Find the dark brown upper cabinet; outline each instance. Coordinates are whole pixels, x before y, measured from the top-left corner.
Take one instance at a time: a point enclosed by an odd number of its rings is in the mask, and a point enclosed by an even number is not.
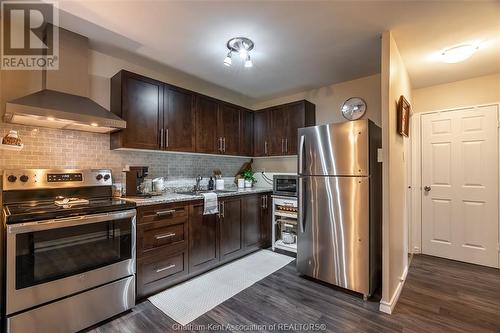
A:
[[[121,71],[111,78],[111,111],[118,116],[127,121],[127,128],[111,134],[111,149],[122,148],[155,149],[160,149],[160,131],[162,127],[163,113],[163,84],[158,81],[125,71]]]
[[[196,121],[195,130],[196,152],[203,153],[208,153],[215,154],[220,152],[221,143],[218,136],[217,126],[218,110],[218,101],[209,97],[201,95],[196,95],[195,114]]]
[[[254,136],[254,112],[245,109],[241,109],[240,112],[240,123],[239,121],[240,126],[239,145],[240,149],[239,150],[239,155],[246,156],[253,156],[254,146],[253,140]]]
[[[163,127],[160,133],[160,145],[162,149],[174,151],[191,152],[195,152],[195,116],[194,112],[195,100],[195,95],[193,92],[169,85],[164,85]]]
[[[239,108],[229,105],[225,103],[219,103],[219,107],[217,119],[217,129],[218,135],[220,142],[220,147],[219,152],[223,154],[232,155],[239,155],[239,143],[240,133],[239,129],[240,123],[240,112]]]
[[[254,156],[267,156],[268,154],[268,114],[267,110],[262,110],[254,113]]]
[[[196,99],[196,124],[195,128],[196,144],[196,152],[205,153],[233,155],[240,155],[240,108],[231,104],[227,103],[202,95],[198,95]]]
[[[111,78],[111,111],[128,122],[126,129],[112,133],[110,137],[111,149],[130,148],[247,156],[280,156],[297,154],[297,128],[315,125],[315,105],[304,100],[277,106],[253,112],[242,107],[133,73],[123,70]]]
[[[297,143],[298,139],[297,134],[299,128],[315,125],[315,105],[307,101],[303,100],[256,111],[254,119],[254,150],[255,156],[272,156],[297,155]]]

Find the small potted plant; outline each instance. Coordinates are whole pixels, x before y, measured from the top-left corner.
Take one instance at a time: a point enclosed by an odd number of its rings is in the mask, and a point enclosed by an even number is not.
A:
[[[245,180],[245,188],[251,188],[256,181],[255,176],[254,178],[254,173],[252,170],[248,169],[249,170],[245,170],[242,175]]]

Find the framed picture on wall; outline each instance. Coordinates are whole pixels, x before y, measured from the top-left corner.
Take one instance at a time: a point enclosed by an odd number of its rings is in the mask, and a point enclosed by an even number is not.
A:
[[[397,130],[400,135],[407,137],[409,136],[409,129],[410,113],[411,107],[409,103],[404,97],[405,96],[401,95],[398,102],[397,107]]]

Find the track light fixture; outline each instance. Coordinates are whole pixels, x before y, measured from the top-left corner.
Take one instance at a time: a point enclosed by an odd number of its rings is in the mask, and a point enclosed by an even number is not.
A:
[[[249,68],[253,67],[253,63],[249,52],[254,48],[254,42],[246,37],[236,37],[231,39],[227,43],[227,47],[229,51],[226,56],[224,60],[224,65],[230,67],[232,64],[232,57],[233,53],[238,54],[244,62],[244,67]]]

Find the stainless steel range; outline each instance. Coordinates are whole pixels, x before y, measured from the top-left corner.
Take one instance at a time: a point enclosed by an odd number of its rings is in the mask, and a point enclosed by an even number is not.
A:
[[[5,309],[7,332],[75,332],[127,310],[135,306],[135,255],[136,211],[133,203],[112,197],[112,179],[110,170],[58,170],[33,169],[29,170],[5,170],[3,176],[3,211],[6,245],[6,296]]]

